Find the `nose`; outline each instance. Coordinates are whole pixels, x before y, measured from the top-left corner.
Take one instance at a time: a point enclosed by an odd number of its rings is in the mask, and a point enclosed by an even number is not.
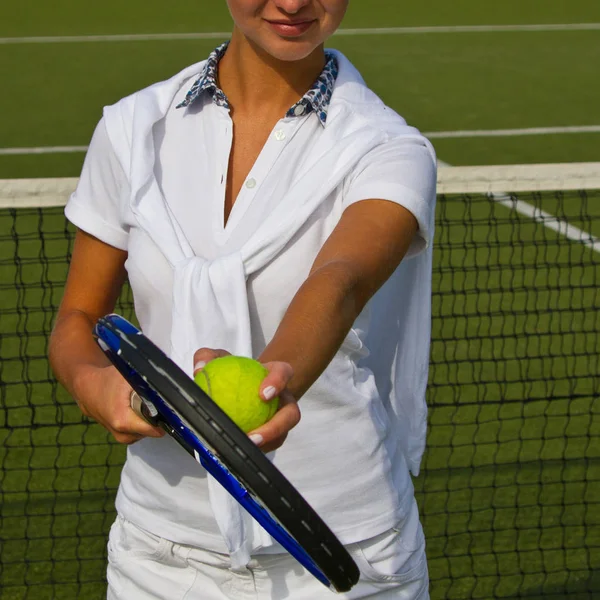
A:
[[[310,4],[312,0],[274,0],[277,7],[289,14],[294,14],[298,13],[301,9]]]

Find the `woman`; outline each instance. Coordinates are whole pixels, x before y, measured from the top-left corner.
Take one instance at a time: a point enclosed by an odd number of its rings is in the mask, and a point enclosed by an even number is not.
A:
[[[331,594],[266,535],[241,540],[232,525],[235,506],[226,504],[210,477],[169,438],[143,421],[129,407],[130,388],[103,356],[90,335],[96,319],[112,310],[126,275],[133,289],[136,314],[143,331],[190,374],[225,352],[256,357],[269,368],[260,392],[265,402],[279,394],[284,401],[273,419],[249,435],[303,494],[351,552],[361,570],[361,580],[344,598],[428,598],[428,580],[423,538],[409,470],[417,474],[425,436],[424,396],[428,364],[431,262],[435,189],[435,156],[428,142],[374,95],[343,54],[324,50],[324,41],[339,27],[349,0],[227,0],[235,26],[229,43],[219,47],[204,61],[106,108],[92,140],[77,189],[65,212],[78,229],[67,285],[51,341],[50,356],[54,371],[84,412],[129,446],[116,503],[118,515],[109,538],[108,598],[262,598],[326,598]]]

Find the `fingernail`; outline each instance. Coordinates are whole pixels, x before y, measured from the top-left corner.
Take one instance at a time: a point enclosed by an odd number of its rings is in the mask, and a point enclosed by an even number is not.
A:
[[[266,400],[270,400],[274,397],[276,392],[276,388],[272,386],[269,386],[263,390],[263,396]]]
[[[263,441],[263,436],[259,434],[252,434],[248,436],[251,441],[256,445],[259,446]]]
[[[204,361],[198,361],[194,366],[194,372],[196,372],[204,368],[206,364],[206,362]]]

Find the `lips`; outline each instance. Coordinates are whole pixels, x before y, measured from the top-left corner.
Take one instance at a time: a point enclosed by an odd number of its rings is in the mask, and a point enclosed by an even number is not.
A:
[[[271,21],[267,20],[267,22],[272,29],[278,34],[283,37],[299,37],[308,31],[316,21],[314,20],[306,20],[294,22],[286,21]]]

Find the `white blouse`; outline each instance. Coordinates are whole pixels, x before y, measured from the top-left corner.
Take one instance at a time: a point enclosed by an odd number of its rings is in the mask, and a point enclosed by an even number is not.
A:
[[[431,268],[436,172],[435,155],[429,142],[371,92],[346,57],[336,52],[340,68],[325,127],[313,112],[303,117],[284,117],[277,123],[243,185],[226,224],[223,217],[226,175],[232,140],[232,123],[228,110],[204,98],[182,110],[175,110],[203,66],[201,62],[106,109],[92,139],[78,187],[66,207],[66,215],[75,225],[107,243],[128,252],[126,267],[134,295],[136,315],[144,332],[191,375],[193,351],[204,346],[227,349],[234,354],[258,357],[274,334],[292,298],[308,274],[315,257],[348,205],[371,197],[396,202],[414,213],[420,229],[400,267],[364,309],[329,366],[300,401],[302,420],[271,458],[345,544],[369,538],[397,524],[409,510],[414,491],[408,469],[417,474],[425,442],[426,424],[425,392],[429,359]],[[117,499],[117,510],[132,523],[169,540],[231,554],[241,564],[251,552],[280,551],[232,501],[223,497],[206,472],[170,438],[146,438],[129,447]]]

